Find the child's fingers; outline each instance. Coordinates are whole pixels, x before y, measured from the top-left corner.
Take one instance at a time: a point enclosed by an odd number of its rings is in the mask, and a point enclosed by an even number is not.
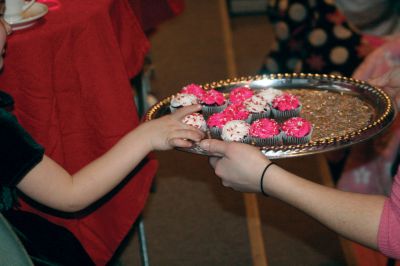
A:
[[[191,106],[187,106],[180,108],[172,114],[173,117],[179,120],[181,120],[187,115],[197,112],[201,110],[201,105],[189,105]]]
[[[174,147],[189,148],[193,146],[193,142],[186,139],[176,138],[174,138],[169,140],[169,144]]]
[[[170,135],[170,139],[185,139],[197,142],[201,141],[204,137],[204,133],[198,130],[192,129],[181,129],[173,132],[174,133]]]

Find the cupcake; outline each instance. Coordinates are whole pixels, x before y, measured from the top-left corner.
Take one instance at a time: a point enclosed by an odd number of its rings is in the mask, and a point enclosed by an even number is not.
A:
[[[262,89],[257,92],[256,95],[258,95],[265,99],[269,105],[270,104],[271,104],[273,100],[276,96],[279,96],[283,94],[282,90],[280,90],[272,88],[268,88],[266,89]]]
[[[199,100],[203,100],[202,99],[205,93],[205,91],[200,85],[194,84],[190,84],[188,85],[187,85],[181,89],[181,93],[192,94],[196,96]]]
[[[243,104],[230,104],[224,109],[223,113],[225,113],[234,120],[244,120],[248,122],[250,122],[250,113],[245,107]]]
[[[254,95],[254,91],[247,87],[239,87],[232,90],[229,95],[229,100],[230,104],[239,104],[243,103],[246,99],[250,98]]]
[[[199,113],[191,113],[193,114],[186,115],[182,120],[182,122],[186,124],[197,128],[204,132],[208,129],[207,128],[206,122],[203,115]]]
[[[170,108],[171,112],[175,112],[178,109],[184,106],[187,106],[196,104],[200,103],[200,102],[196,96],[192,94],[183,93],[179,93],[173,96],[172,97],[170,103]]]
[[[202,109],[203,115],[207,117],[214,113],[217,113],[223,111],[227,105],[227,101],[222,93],[214,89],[213,89],[206,91],[207,92],[203,95],[202,102]]]
[[[300,113],[302,107],[300,102],[297,97],[291,94],[287,93],[283,93],[283,94],[275,97],[272,102],[272,109],[271,107],[272,113],[274,118],[278,120],[284,120],[288,118],[298,116]]]
[[[210,116],[207,120],[207,125],[210,131],[211,137],[214,138],[221,138],[222,129],[225,124],[230,121],[233,120],[231,116],[227,113],[223,112],[219,113],[215,113]]]
[[[258,146],[263,146],[280,145],[282,142],[282,135],[280,132],[280,127],[278,123],[273,119],[266,118],[262,118],[253,122],[250,126],[249,137],[251,142]]]
[[[304,118],[300,117],[292,117],[287,120],[281,125],[281,129],[283,134],[283,143],[288,145],[293,144],[303,144],[307,143],[311,140],[312,130],[312,125],[309,121]]]
[[[257,95],[253,95],[252,97],[245,100],[243,104],[245,107],[248,112],[249,110],[250,116],[249,120],[251,121],[255,121],[255,120],[268,117],[270,114],[270,108],[266,101],[262,97]]]
[[[248,138],[250,126],[248,123],[242,120],[233,120],[228,122],[227,122],[224,126],[222,130],[221,137],[224,141],[229,141],[229,142],[233,141],[240,142],[248,143],[249,142],[249,138]]]

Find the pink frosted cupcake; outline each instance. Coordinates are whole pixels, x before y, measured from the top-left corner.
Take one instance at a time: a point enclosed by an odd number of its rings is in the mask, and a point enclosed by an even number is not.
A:
[[[251,142],[258,146],[263,146],[282,145],[282,135],[280,132],[280,126],[275,120],[267,118],[263,118],[253,122],[250,127],[249,136]]]
[[[222,129],[224,125],[228,122],[233,120],[232,115],[231,117],[228,113],[222,112],[220,113],[215,113],[210,116],[207,120],[207,125],[210,131],[211,137],[214,138],[221,138]]]
[[[270,108],[265,99],[260,96],[256,95],[251,96],[253,97],[246,99],[243,104],[245,107],[248,112],[249,110],[250,116],[250,121],[255,121],[255,120],[268,117],[270,114]]]
[[[272,113],[274,118],[278,120],[284,120],[288,118],[298,116],[300,113],[302,107],[300,102],[297,97],[293,95],[288,93],[283,94],[275,97],[272,102]]]
[[[267,89],[262,89],[256,92],[256,95],[258,95],[265,99],[266,100],[268,104],[272,104],[272,102],[274,99],[274,98],[283,94],[283,91],[281,90],[276,89],[272,88],[265,88]]]
[[[187,85],[181,89],[181,93],[192,94],[196,96],[199,100],[203,100],[202,99],[205,94],[205,90],[199,85],[195,84],[189,84]]]
[[[248,122],[250,122],[250,113],[245,107],[243,104],[229,104],[223,112],[233,118],[232,120],[244,120]]]
[[[202,101],[202,111],[205,117],[207,117],[214,113],[218,113],[222,111],[226,108],[227,104],[227,101],[222,93],[216,90],[212,89],[207,91],[206,92],[203,96]]]
[[[173,96],[172,97],[170,103],[170,109],[172,113],[176,111],[178,109],[182,107],[191,105],[198,104],[201,102],[199,100],[195,95],[191,94],[183,93],[179,93]]]
[[[207,129],[207,127],[206,122],[203,115],[199,113],[191,113],[193,114],[186,115],[182,120],[182,122],[186,124],[197,128],[203,131],[204,133]]]
[[[222,130],[221,137],[224,141],[227,141],[232,142],[232,141],[248,143],[249,141],[249,136],[250,124],[242,120],[234,120],[227,122],[224,126]]]
[[[283,143],[288,145],[293,144],[303,144],[307,143],[311,140],[312,130],[312,124],[307,120],[301,117],[292,117],[287,120],[281,125],[281,129],[283,134]]]
[[[232,90],[229,95],[229,100],[230,104],[239,104],[243,103],[246,99],[250,98],[254,95],[254,91],[247,87],[239,87]]]

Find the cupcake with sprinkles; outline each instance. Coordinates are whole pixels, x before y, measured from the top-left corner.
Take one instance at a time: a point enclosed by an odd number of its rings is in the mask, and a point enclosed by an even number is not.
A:
[[[302,107],[300,102],[298,98],[294,95],[287,93],[283,93],[283,94],[275,97],[272,102],[271,106],[272,106],[271,110],[274,118],[281,121],[291,117],[294,117],[299,115]]]
[[[251,89],[247,87],[239,87],[232,90],[231,91],[229,95],[229,103],[232,104],[242,104],[246,99],[250,98],[254,95],[254,91]]]
[[[205,90],[199,85],[193,83],[185,86],[181,89],[181,93],[192,94],[194,95],[201,101],[203,97],[205,94]]]
[[[207,120],[207,125],[210,131],[210,134],[212,138],[221,138],[222,129],[226,123],[233,120],[233,118],[230,114],[225,112],[220,112],[222,113],[215,113],[210,116]]]
[[[242,120],[234,120],[227,122],[224,126],[222,130],[221,138],[225,141],[232,142],[238,142],[249,143],[249,136],[250,124]]]
[[[209,89],[211,90],[207,90],[203,96],[202,101],[202,111],[204,116],[207,117],[214,113],[217,113],[222,111],[226,108],[227,104],[227,101],[222,93],[214,89]]]
[[[248,122],[250,122],[250,113],[245,107],[243,104],[230,104],[224,109],[223,113],[225,113],[234,120],[244,120]]]
[[[177,93],[176,95],[172,96],[170,103],[170,109],[172,113],[176,111],[178,109],[182,107],[192,105],[201,103],[200,102],[200,101],[195,95],[186,93]]]
[[[250,142],[251,142],[258,146],[273,146],[282,144],[282,135],[280,131],[280,127],[278,123],[273,119],[266,118],[262,118],[253,122],[250,126],[249,134]]]
[[[191,113],[193,114],[186,115],[182,120],[182,122],[186,124],[197,128],[204,132],[208,131],[207,130],[207,127],[205,119],[203,115],[199,113]]]
[[[281,90],[276,89],[272,88],[265,88],[267,89],[262,89],[258,91],[257,91],[256,95],[258,95],[265,99],[266,100],[268,104],[272,104],[272,102],[274,99],[274,98],[283,94],[283,91]]]
[[[298,144],[304,144],[310,142],[313,128],[311,123],[307,120],[305,118],[299,117],[292,117],[287,120],[281,125],[281,129],[283,134],[283,144],[289,145]]]
[[[254,121],[258,119],[269,117],[271,112],[270,107],[265,99],[258,95],[253,95],[252,97],[245,100],[243,104],[248,112],[250,113],[249,117],[249,121]]]

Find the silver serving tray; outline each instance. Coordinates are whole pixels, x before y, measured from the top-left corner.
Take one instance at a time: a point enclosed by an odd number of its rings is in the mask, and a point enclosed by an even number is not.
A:
[[[201,85],[205,90],[213,88],[224,93],[228,93],[234,88],[241,86],[247,86],[255,90],[271,87],[278,89],[300,91],[306,93],[319,93],[317,91],[333,93],[339,97],[347,97],[346,102],[353,96],[355,100],[364,102],[371,114],[367,122],[362,125],[358,125],[359,119],[355,114],[345,120],[350,126],[344,125],[349,131],[334,132],[338,127],[333,126],[326,135],[319,136],[311,139],[308,144],[289,145],[269,146],[259,147],[262,153],[271,159],[278,159],[308,155],[340,149],[366,140],[377,135],[389,127],[396,117],[397,112],[391,99],[384,91],[365,82],[345,77],[335,75],[301,74],[274,74],[268,75],[244,77],[224,80]],[[155,104],[146,114],[145,119],[147,121],[158,118],[169,113],[169,105],[172,95]],[[179,148],[179,150],[204,155],[210,155],[195,144],[190,148]],[[324,118],[313,121],[314,126],[319,127],[318,123]],[[347,112],[343,110],[332,109],[332,113],[337,112]],[[324,110],[324,113],[330,114],[331,110]]]

